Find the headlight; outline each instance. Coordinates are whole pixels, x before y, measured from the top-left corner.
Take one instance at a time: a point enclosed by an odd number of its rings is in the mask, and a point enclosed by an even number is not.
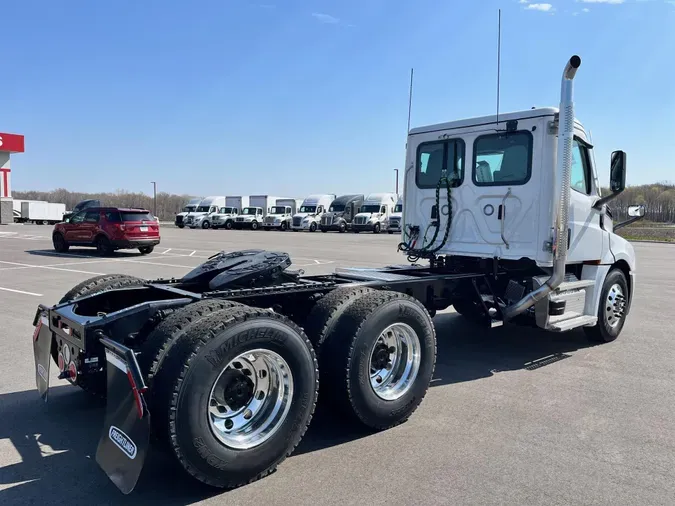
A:
[[[275,224],[281,223],[281,219],[277,218],[275,218],[274,221]]]

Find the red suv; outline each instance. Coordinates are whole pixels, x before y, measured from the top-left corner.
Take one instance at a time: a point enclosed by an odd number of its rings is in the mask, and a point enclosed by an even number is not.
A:
[[[155,245],[160,244],[159,222],[148,210],[136,209],[101,207],[90,207],[70,216],[63,222],[56,225],[53,232],[53,241],[54,249],[58,252],[67,252],[70,246],[95,246],[101,255],[108,255],[119,249],[129,249],[138,248],[142,255],[152,253]]]

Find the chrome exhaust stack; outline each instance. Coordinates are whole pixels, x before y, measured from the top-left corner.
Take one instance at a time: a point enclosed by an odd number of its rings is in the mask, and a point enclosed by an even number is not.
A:
[[[568,246],[568,228],[570,197],[570,181],[573,143],[574,125],[573,80],[581,63],[581,58],[574,54],[567,63],[562,76],[558,134],[556,170],[556,184],[554,189],[553,202],[557,202],[552,224],[553,234],[551,243],[553,256],[553,268],[551,276],[543,285],[528,294],[519,301],[502,310],[504,320],[508,320],[525,311],[545,297],[562,283],[565,273],[566,257]]]

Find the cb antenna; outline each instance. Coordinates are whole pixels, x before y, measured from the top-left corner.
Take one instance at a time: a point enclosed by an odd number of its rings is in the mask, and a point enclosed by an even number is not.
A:
[[[414,68],[411,68],[410,79],[409,95],[408,114],[407,131],[408,135],[410,133],[411,111],[412,104],[413,82]]]
[[[501,55],[501,8],[498,11],[498,33],[497,56],[497,107],[496,122],[498,126],[499,120],[500,98],[500,77]]]

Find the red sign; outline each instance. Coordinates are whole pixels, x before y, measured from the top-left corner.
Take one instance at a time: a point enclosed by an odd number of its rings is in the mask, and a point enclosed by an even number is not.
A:
[[[0,151],[16,153],[24,153],[24,136],[16,134],[2,133],[0,131]]]

